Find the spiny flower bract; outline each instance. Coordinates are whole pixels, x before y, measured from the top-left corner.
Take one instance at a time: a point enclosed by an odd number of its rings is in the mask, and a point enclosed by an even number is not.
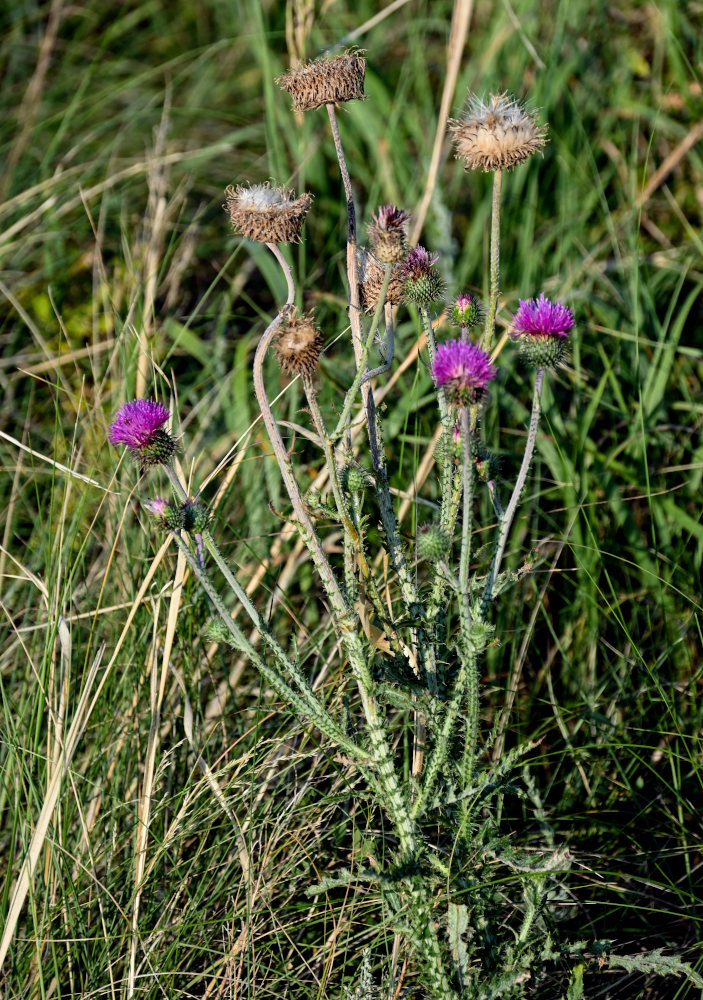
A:
[[[450,120],[449,127],[456,149],[456,157],[464,161],[466,169],[496,170],[509,169],[522,162],[545,145],[547,138],[546,126],[540,125],[536,119],[536,113],[527,111],[521,103],[505,93],[497,95],[491,94],[487,102],[475,96],[471,97],[463,118]]]
[[[444,292],[444,282],[440,274],[433,268],[438,258],[438,253],[431,253],[421,246],[415,246],[406,256],[401,266],[402,287],[404,299],[422,306],[428,306],[433,302],[441,299]]]
[[[346,52],[332,58],[321,58],[308,63],[298,69],[290,71],[275,79],[281,89],[288,92],[293,100],[293,108],[297,111],[307,111],[329,104],[336,104],[357,99],[364,99],[364,83],[366,62],[364,58],[354,52]]]
[[[224,206],[236,231],[257,242],[272,243],[297,242],[300,238],[301,229],[312,202],[312,196],[306,193],[296,198],[294,192],[282,187],[273,187],[268,183],[245,186],[229,186],[226,190],[226,202]]]
[[[479,325],[483,319],[483,310],[480,302],[472,293],[462,293],[455,300],[450,311],[450,319],[453,324],[464,327],[473,327]]]
[[[445,388],[451,402],[458,406],[467,406],[479,401],[489,381],[496,377],[497,371],[487,352],[475,345],[457,339],[438,345],[432,370],[436,386]]]

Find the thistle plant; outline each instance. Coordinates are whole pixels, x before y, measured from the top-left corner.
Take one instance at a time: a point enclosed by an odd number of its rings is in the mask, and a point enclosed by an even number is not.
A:
[[[210,600],[216,623],[207,632],[243,652],[289,710],[315,727],[321,740],[363,779],[354,790],[384,817],[388,834],[384,860],[368,866],[364,857],[308,889],[314,898],[337,886],[376,885],[388,923],[425,995],[440,1000],[531,995],[548,972],[567,976],[570,953],[579,959],[567,995],[580,997],[584,961],[608,958],[607,944],[571,946],[554,938],[549,899],[568,877],[569,853],[547,840],[541,850],[526,849],[501,817],[506,796],[528,797],[519,772],[531,744],[492,758],[485,752],[491,736],[481,732],[481,679],[487,646],[496,643],[494,603],[534,566],[532,556],[504,566],[505,549],[531,469],[547,373],[563,363],[575,322],[570,308],[544,297],[520,301],[509,330],[520,356],[535,369],[532,408],[519,472],[504,504],[493,457],[480,436],[485,407],[501,407],[501,368],[513,364],[517,352],[499,362],[491,353],[500,298],[500,198],[503,172],[521,165],[546,144],[546,127],[507,94],[470,102],[465,116],[450,125],[457,152],[467,168],[494,172],[488,304],[463,291],[454,297],[447,319],[461,332],[457,339],[435,337],[446,291],[437,253],[407,242],[408,212],[391,204],[380,206],[367,225],[369,247],[359,246],[356,209],[336,115],[337,104],[363,98],[365,60],[356,52],[309,64],[278,79],[298,112],[327,111],[345,193],[347,305],[352,349],[344,358],[350,370],[348,391],[328,413],[318,397],[319,364],[326,337],[313,315],[294,308],[299,288],[279,244],[298,240],[313,197],[266,184],[230,186],[225,206],[236,233],[266,245],[284,273],[288,294],[261,337],[253,362],[253,384],[264,425],[291,507],[285,514],[309,550],[335,638],[342,671],[349,676],[352,723],[334,713],[301,669],[296,647],[285,648],[218,549],[206,505],[188,495],[171,462],[176,443],[166,429],[169,409],[153,400],[131,400],[116,413],[108,438],[133,452],[143,475],[162,464],[173,486],[174,498],[148,498],[144,505],[160,529],[168,531]],[[409,541],[401,531],[389,482],[388,451],[375,399],[375,380],[392,367],[395,351],[393,310],[408,304],[418,311],[436,397],[441,442],[436,454],[439,496],[437,517]],[[328,487],[325,495],[307,493],[283,436],[264,378],[264,362],[272,351],[285,375],[300,379]],[[488,493],[496,521],[489,558],[472,550],[479,491]],[[261,640],[258,649],[235,618],[235,605],[244,609]],[[365,426],[366,446],[355,446],[350,429],[358,414]],[[341,554],[331,554],[324,535],[331,528],[342,536]],[[389,597],[377,571],[380,556],[390,565]],[[374,992],[367,953],[363,964],[364,997]],[[403,761],[403,727],[412,719],[409,760]],[[403,984],[388,976],[385,989],[398,996]],[[369,523],[381,524],[371,548]]]

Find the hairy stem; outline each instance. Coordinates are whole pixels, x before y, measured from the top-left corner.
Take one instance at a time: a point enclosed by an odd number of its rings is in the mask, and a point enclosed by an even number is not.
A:
[[[482,615],[485,616],[493,596],[493,591],[500,568],[510,530],[531,462],[541,413],[541,398],[545,369],[540,367],[536,371],[532,408],[527,440],[519,473],[511,497],[503,515],[500,519],[496,546],[482,596]]]
[[[484,332],[481,345],[484,350],[489,351],[495,331],[495,325],[499,291],[500,269],[500,211],[502,180],[502,169],[494,172],[492,199],[490,258],[489,301],[485,319]]]

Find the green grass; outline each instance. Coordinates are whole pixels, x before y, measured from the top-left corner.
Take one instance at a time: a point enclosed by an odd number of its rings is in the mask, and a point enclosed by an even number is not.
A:
[[[0,926],[82,695],[96,696],[50,819],[4,973],[4,997],[127,996],[131,954],[140,996],[335,996],[356,974],[363,947],[380,970],[394,943],[373,890],[331,892],[325,906],[314,904],[304,890],[343,863],[383,853],[383,819],[353,793],[359,780],[297,723],[244,662],[200,637],[208,607],[191,577],[174,589],[175,551],[153,564],[162,541],[137,504],[136,471],[104,443],[113,408],[135,393],[139,331],[147,328],[156,390],[176,392],[183,467],[197,486],[226,458],[204,497],[224,488],[216,513],[216,537],[245,582],[261,570],[254,596],[282,638],[296,634],[303,666],[341,712],[346,676],[311,571],[266,505],[288,509],[252,396],[250,367],[254,345],[286,288],[267,254],[234,238],[221,207],[227,183],[273,179],[316,195],[302,244],[290,250],[306,306],[314,306],[328,343],[320,384],[323,407],[339,407],[351,364],[344,308],[344,215],[333,147],[322,111],[297,119],[273,81],[295,54],[312,58],[364,24],[380,7],[369,2],[320,4],[294,40],[280,4],[96,3],[63,7],[13,1],[2,15],[2,176],[0,180],[0,444],[2,648],[0,655]],[[703,473],[701,199],[701,144],[679,147],[703,117],[699,9],[682,5],[530,4],[476,5],[452,111],[458,114],[466,91],[510,91],[528,100],[551,125],[546,154],[505,178],[501,323],[522,298],[543,290],[572,304],[579,325],[571,362],[549,385],[535,471],[507,551],[510,561],[541,540],[538,570],[499,607],[498,635],[484,675],[484,736],[499,719],[506,747],[539,738],[528,768],[544,819],[575,860],[559,910],[571,938],[613,939],[623,955],[658,946],[700,967],[703,824],[700,492]],[[368,51],[367,99],[339,115],[362,222],[384,201],[415,207],[423,194],[444,77],[452,4],[410,2],[354,39]],[[437,251],[451,291],[485,291],[490,178],[466,173],[447,155],[421,239]],[[415,363],[401,377],[384,413],[394,487],[406,491],[435,426],[428,373]],[[483,422],[509,482],[517,471],[530,399],[529,375],[506,356],[496,400]],[[586,996],[670,998],[698,995],[684,980],[619,973],[586,974]],[[301,390],[281,378],[280,416],[303,424]],[[420,334],[415,315],[399,311],[396,365]],[[527,841],[544,831],[519,800],[511,817]],[[311,482],[321,459],[299,436],[295,460]],[[544,997],[566,993],[557,981],[543,985]],[[656,172],[677,149],[669,173]],[[193,713],[193,745],[183,724]],[[252,868],[242,871],[243,843]]]

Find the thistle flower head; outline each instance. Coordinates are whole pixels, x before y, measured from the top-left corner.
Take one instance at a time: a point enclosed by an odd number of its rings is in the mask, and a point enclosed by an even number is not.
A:
[[[470,293],[462,293],[456,299],[452,306],[450,313],[450,318],[451,322],[460,327],[474,327],[480,324],[483,319],[483,310],[480,302],[475,296]]]
[[[190,533],[201,533],[207,530],[211,517],[210,511],[202,502],[195,498],[188,498],[181,506],[180,511],[183,521],[183,528]]]
[[[228,213],[235,231],[257,242],[267,243],[299,242],[301,229],[312,202],[312,196],[306,193],[296,198],[293,191],[280,187],[272,187],[268,183],[245,186],[229,186],[226,190],[226,202],[223,207]]]
[[[421,306],[426,306],[435,301],[440,300],[444,292],[444,282],[441,276],[433,267],[438,259],[438,254],[429,252],[421,246],[417,246],[408,253],[401,266],[402,289],[404,298]]]
[[[293,108],[297,111],[305,111],[321,107],[327,104],[336,104],[356,99],[364,99],[364,82],[366,63],[365,59],[355,52],[346,52],[332,58],[321,58],[313,61],[296,70],[292,70],[275,79],[280,88],[290,94],[293,100]]]
[[[536,112],[528,112],[521,103],[505,93],[490,96],[487,102],[475,96],[471,97],[463,118],[450,120],[449,127],[456,149],[456,157],[465,161],[465,169],[480,169],[484,171],[508,169],[524,161],[546,144],[547,129],[536,121]]]
[[[545,367],[556,368],[564,359],[567,353],[567,340],[574,325],[574,318],[571,310],[559,302],[552,302],[542,293],[538,299],[520,300],[518,310],[512,318],[511,334],[517,341],[521,353],[526,360],[537,367]]]
[[[370,242],[376,258],[383,263],[397,262],[403,259],[407,248],[406,224],[409,219],[409,214],[391,204],[379,207],[378,214],[372,216],[372,223],[367,227]]]
[[[143,503],[143,507],[159,521],[163,526],[172,531],[177,531],[184,527],[184,521],[182,510],[178,507],[161,497],[156,497]]]
[[[480,401],[488,383],[496,377],[497,371],[488,354],[478,346],[459,340],[452,340],[437,346],[432,372],[437,387],[444,387],[451,402],[457,406],[468,406]]]
[[[358,251],[358,278],[360,289],[360,301],[362,306],[367,312],[374,313],[377,307],[383,287],[385,275],[385,266],[370,252],[361,246]],[[396,306],[401,300],[403,280],[401,273],[401,266],[397,263],[388,262],[391,274],[384,301]]]
[[[142,472],[153,465],[165,463],[173,453],[175,446],[173,439],[169,433],[162,428],[170,416],[168,408],[154,400],[135,399],[124,404],[116,412],[108,432],[108,438],[114,445],[125,445],[138,460]]]
[[[291,315],[283,325],[275,345],[275,351],[280,367],[288,374],[298,374],[311,375],[317,367],[323,344],[322,335],[314,325],[312,313]]]

